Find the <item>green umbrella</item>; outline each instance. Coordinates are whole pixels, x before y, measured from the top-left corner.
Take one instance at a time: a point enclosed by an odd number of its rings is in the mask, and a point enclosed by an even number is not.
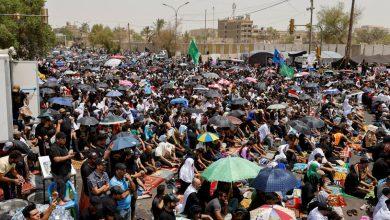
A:
[[[255,178],[258,174],[261,168],[257,164],[245,159],[238,157],[230,157],[220,159],[213,163],[208,167],[205,170],[202,175],[207,181],[211,182],[215,181],[228,182],[236,182],[241,180]]]

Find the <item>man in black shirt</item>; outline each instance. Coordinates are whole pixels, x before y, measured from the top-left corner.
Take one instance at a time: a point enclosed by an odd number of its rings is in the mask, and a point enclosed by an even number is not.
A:
[[[176,218],[174,211],[173,211],[175,208],[179,199],[175,197],[172,193],[165,195],[163,199],[164,203],[164,206],[162,212],[160,213],[159,220],[175,220]]]
[[[56,183],[58,194],[61,201],[57,204],[61,205],[65,204],[64,200],[66,187],[66,182],[70,179],[71,165],[71,160],[75,155],[73,151],[69,151],[66,147],[66,136],[63,132],[59,132],[56,136],[56,143],[51,146],[50,154],[51,166],[51,171],[53,178]]]
[[[157,188],[157,193],[155,197],[153,199],[152,204],[151,211],[155,220],[158,220],[163,208],[163,198],[165,194],[165,185],[159,185]]]
[[[70,149],[71,138],[72,126],[72,122],[70,117],[69,116],[69,115],[64,108],[61,108],[59,111],[60,115],[61,113],[61,117],[57,122],[57,129],[60,129],[56,131],[58,132],[59,131],[63,132],[66,136],[66,142],[65,144],[68,149]]]

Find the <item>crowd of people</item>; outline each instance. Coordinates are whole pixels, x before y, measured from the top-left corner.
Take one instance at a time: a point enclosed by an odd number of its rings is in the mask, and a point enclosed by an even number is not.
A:
[[[51,196],[52,205],[42,218],[47,219],[51,209],[68,204],[67,186],[71,178],[71,169],[78,161],[82,183],[76,216],[80,219],[137,219],[137,197],[154,194],[144,177],[164,169],[176,170],[171,179],[158,187],[150,205],[153,219],[168,220],[181,216],[190,219],[224,219],[227,215],[234,219],[251,219],[251,212],[265,205],[278,205],[284,207],[292,199],[293,189],[286,192],[266,192],[250,188],[250,180],[235,182],[208,182],[201,174],[214,162],[227,157],[240,157],[264,167],[294,171],[299,183],[295,188],[301,190],[299,212],[305,214],[309,220],[328,219],[341,219],[343,215],[358,216],[357,209],[351,209],[344,213],[332,208],[332,186],[339,186],[345,194],[366,200],[372,207],[374,220],[389,219],[390,193],[389,72],[386,68],[366,67],[364,72],[355,70],[295,70],[300,73],[291,78],[282,77],[275,66],[262,67],[239,63],[207,60],[196,67],[189,58],[175,59],[158,59],[150,52],[110,55],[102,51],[92,51],[73,48],[55,53],[39,62],[41,115],[34,119],[26,104],[29,98],[16,84],[12,89],[14,129],[14,140],[2,144],[0,163],[0,183],[5,200],[23,197],[22,186],[30,180],[30,175],[41,173],[37,157],[49,156],[51,173],[56,186]],[[27,219],[39,219],[33,203],[22,212]],[[202,141],[199,136],[206,133],[215,138]],[[344,177],[339,178],[339,167],[345,168]],[[305,166],[298,173],[297,164]]]

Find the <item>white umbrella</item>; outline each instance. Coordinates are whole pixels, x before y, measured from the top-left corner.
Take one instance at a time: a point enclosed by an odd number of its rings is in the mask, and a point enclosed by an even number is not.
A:
[[[105,62],[104,66],[115,67],[119,66],[120,65],[122,61],[119,59],[109,59],[109,60]]]

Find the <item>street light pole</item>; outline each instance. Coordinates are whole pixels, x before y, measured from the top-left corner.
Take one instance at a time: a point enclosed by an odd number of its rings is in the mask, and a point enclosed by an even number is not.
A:
[[[175,30],[174,34],[175,44],[175,49],[176,51],[177,39],[177,35],[178,19],[178,12],[180,8],[190,3],[188,2],[186,2],[175,9],[173,6],[163,3],[163,5],[170,8],[174,11],[175,15]]]
[[[310,10],[310,19],[309,34],[309,50],[308,54],[312,53],[311,52],[312,40],[312,33],[313,13],[314,8],[313,5],[313,0],[310,0],[311,5],[310,8],[307,9]]]

